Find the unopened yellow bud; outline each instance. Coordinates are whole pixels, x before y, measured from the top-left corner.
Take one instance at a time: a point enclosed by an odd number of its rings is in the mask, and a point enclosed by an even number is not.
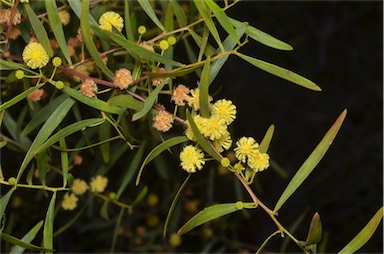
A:
[[[23,79],[25,75],[24,71],[20,70],[17,70],[15,73],[15,77],[18,79]]]
[[[170,45],[174,45],[176,42],[176,38],[174,36],[170,36],[167,40],[167,41],[169,44]]]
[[[54,57],[52,61],[53,65],[56,67],[60,66],[62,63],[62,62],[61,58],[57,57]]]
[[[60,90],[64,87],[64,83],[61,81],[57,81],[55,84],[56,88]]]
[[[159,45],[160,49],[165,50],[167,50],[169,47],[169,43],[165,40],[161,40],[163,41],[160,41]]]
[[[142,35],[146,33],[146,27],[144,26],[139,26],[138,28],[138,32],[141,36]]]

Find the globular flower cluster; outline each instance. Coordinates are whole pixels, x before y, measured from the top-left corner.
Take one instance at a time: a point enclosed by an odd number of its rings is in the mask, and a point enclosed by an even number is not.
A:
[[[153,122],[154,120],[153,127],[156,129],[160,131],[165,132],[169,130],[172,126],[172,124],[174,121],[174,120],[173,116],[169,113],[165,111],[162,110],[158,112],[158,114],[154,117]]]
[[[117,13],[112,11],[107,11],[101,16],[99,20],[100,28],[104,30],[111,31],[112,31],[112,27],[114,27],[120,32],[121,32],[124,25],[124,21],[121,16]]]
[[[238,160],[243,163],[247,163],[248,166],[253,170],[257,172],[263,171],[269,167],[269,155],[265,153],[261,153],[258,148],[259,148],[259,144],[251,137],[242,137],[236,142],[236,146],[234,150],[235,151],[235,155]]]
[[[202,168],[205,163],[204,158],[204,154],[201,149],[198,148],[192,145],[187,145],[189,146],[184,147],[181,153],[180,152],[181,167],[185,170],[190,173],[192,173],[196,172],[196,169],[201,170]]]
[[[73,210],[77,207],[78,197],[79,196],[84,194],[88,189],[88,184],[84,181],[80,179],[74,179],[73,182],[72,188],[72,192],[67,192],[63,197],[63,199],[61,205],[64,210]]]
[[[23,52],[22,55],[23,59],[27,66],[33,69],[45,67],[49,61],[49,57],[47,53],[41,44],[37,42],[31,42],[25,47]]]

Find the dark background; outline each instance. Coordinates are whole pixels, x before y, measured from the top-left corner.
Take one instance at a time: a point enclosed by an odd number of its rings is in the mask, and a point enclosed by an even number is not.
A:
[[[312,80],[322,88],[323,92],[316,92],[305,89],[257,69],[236,56],[232,56],[214,83],[223,85],[223,90],[220,96],[232,99],[239,109],[235,123],[235,136],[253,136],[260,141],[270,124],[275,124],[276,128],[270,149],[270,155],[290,176],[286,179],[278,177],[276,173],[261,173],[258,179],[265,189],[257,195],[269,206],[273,206],[293,175],[312,151],[342,111],[347,107],[348,111],[346,119],[338,135],[324,158],[300,188],[286,203],[280,211],[280,219],[288,226],[307,208],[308,213],[297,236],[305,241],[307,227],[313,214],[319,212],[323,225],[323,230],[328,236],[327,252],[336,252],[342,249],[365,225],[383,203],[383,152],[382,148],[383,110],[382,106],[383,64],[383,2],[345,2],[341,1],[321,2],[271,2],[243,1],[227,12],[230,16],[241,21],[248,21],[252,25],[294,46],[294,51],[281,51],[270,48],[254,41],[240,50],[240,52],[289,69]],[[255,214],[255,224],[249,224],[246,233],[255,242],[261,242],[276,229],[268,220],[256,219],[260,214]],[[382,223],[379,229],[361,252],[383,252]]]

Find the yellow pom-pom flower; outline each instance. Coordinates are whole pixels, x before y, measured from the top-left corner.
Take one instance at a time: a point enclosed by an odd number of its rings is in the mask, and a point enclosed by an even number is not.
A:
[[[222,136],[227,132],[227,127],[226,123],[224,119],[217,116],[211,116],[210,118],[206,118],[202,125],[202,134],[206,137],[212,140],[218,139]]]
[[[229,132],[226,130],[224,134],[219,138],[214,140],[213,143],[213,144],[219,153],[220,151],[220,153],[224,151],[224,149],[227,150],[231,147],[232,143],[232,140]]]
[[[170,44],[168,45],[172,45],[176,44],[176,38],[173,36],[169,36],[171,37],[168,37],[167,42]]]
[[[52,61],[52,64],[56,67],[60,66],[62,63],[62,61],[60,57],[54,57]]]
[[[216,101],[213,105],[211,111],[212,115],[216,115],[224,119],[227,125],[231,124],[234,120],[236,117],[236,106],[232,104],[232,101],[223,99]]]
[[[139,26],[138,28],[138,32],[141,36],[142,35],[146,33],[146,27],[142,25],[143,26]]]
[[[248,158],[254,156],[259,152],[258,148],[259,146],[252,137],[242,137],[241,139],[236,142],[236,146],[234,150],[235,151],[235,155],[237,159],[243,162],[246,162],[247,156]]]
[[[92,192],[103,193],[108,183],[108,178],[99,175],[94,178],[93,177],[90,184]]]
[[[88,186],[86,182],[80,179],[74,179],[73,181],[72,192],[76,194],[77,195],[81,195],[85,193],[88,189]]]
[[[124,21],[122,17],[117,13],[112,11],[107,11],[109,12],[106,12],[101,16],[99,20],[100,28],[104,30],[111,31],[112,31],[112,26],[116,28],[119,32],[121,32],[124,25]]]
[[[33,69],[45,67],[49,61],[49,57],[47,53],[41,44],[37,42],[33,42],[31,43],[30,43],[25,47],[23,52],[22,55],[24,61],[28,67]]]
[[[254,155],[248,157],[248,166],[255,171],[258,172],[262,171],[268,168],[269,166],[269,154],[259,152]]]
[[[160,49],[163,50],[167,50],[169,47],[169,43],[165,40],[161,40],[159,44]]]
[[[66,193],[63,198],[62,204],[62,208],[65,210],[74,210],[77,206],[78,199],[75,194],[71,193],[72,194]]]
[[[194,147],[196,146],[189,145],[185,147],[184,147],[183,151],[180,153],[181,167],[186,171],[190,173],[192,173],[196,172],[196,169],[201,170],[203,166],[205,163],[204,159],[204,155],[201,149]]]
[[[15,77],[18,79],[23,79],[25,75],[24,71],[20,70],[17,70],[15,73]]]

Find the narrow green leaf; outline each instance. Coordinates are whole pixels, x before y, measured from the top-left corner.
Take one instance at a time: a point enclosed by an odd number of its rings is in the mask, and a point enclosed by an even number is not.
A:
[[[317,91],[321,91],[321,88],[317,85],[311,81],[306,78],[299,75],[291,71],[273,64],[257,59],[247,56],[237,52],[236,55],[258,68],[263,70],[271,74],[287,80],[298,85],[302,86],[311,90]]]
[[[131,20],[131,9],[132,7],[130,6],[131,2],[129,1],[124,1],[124,16],[125,28],[128,40],[133,41],[135,41],[135,35],[134,37],[135,32],[134,32]]]
[[[22,241],[19,239],[15,237],[5,233],[1,232],[0,237],[1,235],[1,239],[15,245],[20,246],[25,249],[27,249],[35,251],[40,251],[44,250],[48,251],[48,250],[32,244]]]
[[[0,70],[22,70],[29,73],[33,75],[37,75],[38,74],[32,71],[23,64],[17,63],[10,61],[2,59],[0,59]]]
[[[164,151],[178,144],[188,141],[187,137],[185,136],[177,136],[179,137],[175,137],[168,139],[157,146],[148,154],[141,166],[139,170],[138,175],[136,179],[136,186],[139,184],[140,178],[143,170],[146,165],[156,157]]]
[[[89,0],[85,0],[81,2],[83,3],[81,11],[80,25],[81,27],[83,39],[87,49],[89,53],[97,65],[110,80],[113,80],[114,76],[113,72],[109,69],[103,61],[93,41],[93,36],[91,36],[90,20],[89,15],[90,17],[89,10]]]
[[[17,182],[19,181],[26,167],[32,159],[36,151],[47,139],[53,132],[61,122],[67,114],[75,102],[72,98],[68,98],[55,110],[42,127],[36,137],[25,156],[17,176]]]
[[[211,65],[209,76],[209,84],[211,84],[220,71],[223,66],[229,57],[229,55],[224,55],[226,56],[221,57],[214,61]],[[232,36],[228,36],[223,42],[223,46],[225,51],[232,51],[236,45],[236,41],[234,40]],[[236,29],[236,33],[239,38],[241,38],[244,34],[248,25],[247,23],[244,23]],[[222,53],[222,51],[219,47],[216,51],[217,55],[218,54]]]
[[[223,216],[245,208],[256,208],[256,205],[253,203],[244,203],[240,201],[234,203],[218,204],[205,208],[193,217],[178,230],[177,234],[181,235],[187,232],[188,232],[196,227],[205,223]]]
[[[121,226],[121,224],[125,210],[125,208],[121,207],[120,210],[119,214],[117,218],[116,223],[114,230],[112,241],[110,252],[110,253],[114,253],[115,248],[117,240],[117,238],[119,234]]]
[[[5,212],[5,210],[10,199],[10,198],[12,195],[15,189],[16,188],[13,188],[9,190],[6,194],[1,197],[0,202],[0,220],[2,219]]]
[[[110,138],[111,132],[111,125],[109,122],[105,121],[104,123],[100,125],[99,130],[99,140],[105,140]],[[105,143],[104,143],[99,146],[102,156],[104,163],[108,164],[110,157],[110,144],[111,143],[107,142]]]
[[[327,151],[335,138],[345,118],[347,113],[347,109],[345,109],[337,119],[311,154],[302,165],[296,173],[286,188],[276,204],[273,211],[277,212],[287,200],[296,190],[303,182],[309,175],[324,156]]]
[[[144,152],[146,145],[144,141],[140,146],[132,160],[133,161],[130,161],[128,169],[124,172],[126,172],[123,178],[122,177],[122,182],[120,185],[116,195],[116,198],[119,199],[121,195],[131,181],[133,177],[140,165],[140,163],[143,157]]]
[[[186,112],[187,119],[189,124],[192,129],[194,136],[201,147],[210,155],[216,160],[220,162],[221,161],[221,157],[220,156],[213,148],[209,141],[201,134],[193,120],[188,110]]]
[[[66,187],[67,185],[67,180],[69,168],[69,162],[68,153],[64,151],[62,151],[60,152],[61,156],[61,163],[63,179],[63,187]],[[60,148],[65,149],[67,148],[66,141],[65,142],[65,137],[64,137],[59,140]]]
[[[63,93],[64,92],[75,99],[89,106],[99,110],[102,111],[115,114],[119,114],[122,113],[122,108],[110,105],[106,102],[96,98],[90,98],[86,96],[79,91],[69,87],[65,86],[62,89]]]
[[[64,138],[74,133],[84,129],[88,127],[93,127],[102,124],[105,120],[102,118],[92,118],[90,119],[86,119],[69,125],[65,127],[53,135],[48,139],[43,142],[36,150],[35,148],[34,154],[37,154],[43,151],[52,145]]]
[[[140,202],[142,200],[143,200],[146,195],[148,191],[148,187],[146,186],[144,186],[144,187],[136,197],[134,201],[132,202],[131,206],[133,206]]]
[[[165,64],[171,64],[169,65],[180,67],[184,65],[171,59],[165,57],[155,52],[153,52],[142,47],[133,42],[128,40],[120,35],[117,34],[109,31],[103,30],[102,31],[99,27],[93,26],[94,31],[98,33],[103,34],[112,40],[119,45],[126,49],[130,54],[136,58],[140,57],[144,57],[156,62],[159,62]]]
[[[38,233],[42,226],[44,221],[43,220],[39,222],[26,234],[24,236],[21,240],[22,241],[29,244],[34,239],[35,239],[37,233]],[[16,246],[11,250],[10,254],[20,254],[24,252],[25,248],[24,248],[20,246]]]
[[[109,214],[108,210],[109,204],[109,200],[105,200],[103,203],[103,204],[100,210],[100,217],[106,220],[107,221],[109,221]]]
[[[238,44],[240,44],[240,41],[232,24],[231,21],[222,8],[218,5],[212,0],[204,0],[204,1],[210,10],[215,14],[216,18],[221,26],[222,26],[227,33],[235,39]]]
[[[173,31],[174,29],[174,15],[172,5],[169,3],[168,2],[164,17],[164,27],[166,30],[167,31]],[[168,49],[171,50],[171,48]]]
[[[52,100],[43,108],[35,115],[34,114],[32,118],[28,124],[27,124],[22,132],[22,134],[26,136],[27,135],[37,127],[41,124],[45,122],[54,111],[61,103],[68,98],[68,95],[64,94],[63,94]]]
[[[44,248],[52,250],[53,248],[53,233],[54,215],[56,196],[56,192],[54,192],[48,208],[45,220],[43,232],[43,244]],[[48,251],[45,253],[52,253],[52,251]]]
[[[42,152],[36,157],[37,164],[37,168],[39,173],[39,177],[42,184],[44,185],[46,184],[45,179],[46,181],[46,174],[48,170],[48,154],[46,150]]]
[[[138,0],[138,2],[146,13],[155,24],[164,32],[165,32],[165,29],[161,22],[159,20],[150,4],[148,0]]]
[[[51,47],[49,39],[46,31],[43,25],[39,19],[36,14],[30,6],[29,4],[24,4],[25,9],[28,16],[28,18],[36,36],[38,40],[41,44],[49,56],[52,57],[53,55],[53,51]]]
[[[199,90],[199,99],[200,111],[201,115],[205,118],[207,118],[210,116],[209,99],[209,82],[208,82],[210,67],[210,57],[208,57],[205,62],[200,79]]]
[[[26,98],[29,94],[38,89],[42,87],[44,85],[42,84],[32,87],[16,96],[4,103],[0,105],[0,111],[4,110],[12,106],[22,100]]]
[[[259,151],[262,153],[267,153],[268,149],[274,133],[275,128],[276,127],[272,124],[268,129],[264,137],[259,146]]]
[[[345,254],[354,253],[360,249],[361,247],[365,245],[375,232],[383,217],[383,207],[381,207],[375,214],[362,230],[338,253],[343,254]]]
[[[6,146],[8,143],[7,141],[1,141],[0,144],[0,149]]]
[[[45,5],[47,12],[50,25],[51,28],[53,32],[61,50],[69,65],[72,65],[72,61],[69,53],[64,33],[62,24],[59,17],[58,9],[56,3],[56,1],[49,0],[45,0]]]
[[[141,118],[148,113],[151,109],[160,92],[164,86],[168,81],[169,80],[165,80],[155,88],[149,95],[144,103],[144,106],[141,111],[140,111],[136,113],[132,116],[132,121],[135,121]]]
[[[81,17],[82,5],[81,1],[75,0],[67,0],[71,8],[76,15],[80,20]],[[94,18],[90,15],[89,14],[89,19],[90,23],[97,26],[98,24]]]
[[[166,219],[163,230],[163,238],[167,237],[166,236],[168,226],[169,222],[170,219],[174,209],[182,191],[186,185],[188,181],[191,176],[191,174],[188,174],[187,178],[185,179],[183,183],[178,190],[174,198],[168,211]]]
[[[181,6],[174,0],[170,0],[170,2],[172,6],[173,10],[180,27],[185,27],[187,24],[187,18]]]
[[[265,45],[276,49],[289,51],[294,49],[292,46],[280,40],[279,40],[272,36],[254,27],[250,26],[248,26],[246,30],[246,34],[253,39]],[[230,20],[235,27],[238,27],[243,23],[234,19],[230,18]]]
[[[207,57],[212,56],[215,52],[211,46],[211,48],[207,47],[208,45],[210,46],[208,43],[209,35],[210,33],[208,27],[205,25],[204,25],[202,37],[199,37],[200,41],[200,43],[199,44],[195,38],[197,34],[191,29],[189,30],[192,36],[200,48],[199,53],[197,60],[197,62],[200,62],[202,59],[204,52],[206,56]],[[209,50],[209,49],[211,49],[210,53]]]
[[[197,63],[192,66],[183,68],[179,68],[169,71],[163,72],[165,73],[154,72],[150,72],[148,71],[144,72],[145,74],[149,76],[166,77],[177,77],[184,76],[195,71],[197,71],[203,66],[205,62],[203,61],[198,63]]]
[[[308,232],[306,242],[306,246],[308,246],[314,244],[318,244],[320,241],[322,237],[322,225],[320,217],[318,213],[316,212],[312,218]]]
[[[206,6],[203,0],[194,0],[194,3],[198,10],[204,21],[218,45],[222,50],[223,52],[224,50],[224,48],[221,41],[219,34],[213,21],[211,17],[211,13],[210,12]]]
[[[125,94],[114,96],[108,100],[108,104],[109,104],[112,106],[124,107],[130,109],[136,110],[138,111],[143,109],[144,103],[134,98],[130,95]]]

